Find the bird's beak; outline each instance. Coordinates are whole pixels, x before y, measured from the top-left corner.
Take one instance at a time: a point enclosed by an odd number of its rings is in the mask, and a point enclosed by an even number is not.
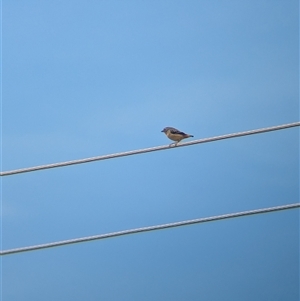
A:
[[[164,132],[164,130],[160,131],[163,132]]]

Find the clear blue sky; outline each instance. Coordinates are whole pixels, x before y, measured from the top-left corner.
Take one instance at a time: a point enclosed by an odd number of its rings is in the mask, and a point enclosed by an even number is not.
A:
[[[2,171],[163,145],[170,143],[161,130],[169,125],[194,135],[196,139],[299,121],[299,5],[297,0],[191,1],[182,0],[66,1],[16,1],[2,0]],[[11,176],[2,178],[2,250],[69,239],[140,227],[299,202],[299,128],[264,134],[68,167]],[[197,300],[253,301],[262,300],[299,301],[299,209],[133,235],[1,257],[2,301],[116,300],[176,301]]]

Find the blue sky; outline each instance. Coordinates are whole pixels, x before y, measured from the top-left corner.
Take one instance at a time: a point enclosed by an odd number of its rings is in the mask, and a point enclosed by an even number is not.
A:
[[[281,1],[256,0],[234,1],[135,1],[131,0],[121,1],[12,1],[2,0],[2,171],[138,149],[170,143],[161,130],[169,125],[194,135],[196,139],[299,121],[299,5],[297,0]],[[2,250],[184,220],[299,202],[299,128],[280,131],[128,157],[6,177],[1,178]],[[299,209],[133,235],[1,257],[2,300],[188,300],[299,300]]]

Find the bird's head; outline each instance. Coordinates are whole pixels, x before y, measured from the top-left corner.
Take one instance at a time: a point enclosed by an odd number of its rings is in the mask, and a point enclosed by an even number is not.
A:
[[[168,133],[166,132],[172,128],[170,127],[165,127],[161,132]]]

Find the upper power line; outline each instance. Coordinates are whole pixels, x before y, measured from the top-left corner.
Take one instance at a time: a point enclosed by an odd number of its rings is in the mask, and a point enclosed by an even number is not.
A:
[[[0,176],[6,176],[28,172],[30,172],[47,169],[54,168],[62,167],[71,165],[80,164],[96,161],[110,159],[127,156],[140,154],[144,153],[157,151],[193,145],[195,144],[206,143],[221,140],[251,135],[280,130],[295,127],[300,126],[300,122],[295,122],[286,124],[269,127],[252,130],[216,136],[208,138],[200,139],[187,142],[179,144],[176,147],[168,145],[154,147],[142,149],[111,154],[81,159],[56,163],[37,166],[8,171],[0,172]]]

